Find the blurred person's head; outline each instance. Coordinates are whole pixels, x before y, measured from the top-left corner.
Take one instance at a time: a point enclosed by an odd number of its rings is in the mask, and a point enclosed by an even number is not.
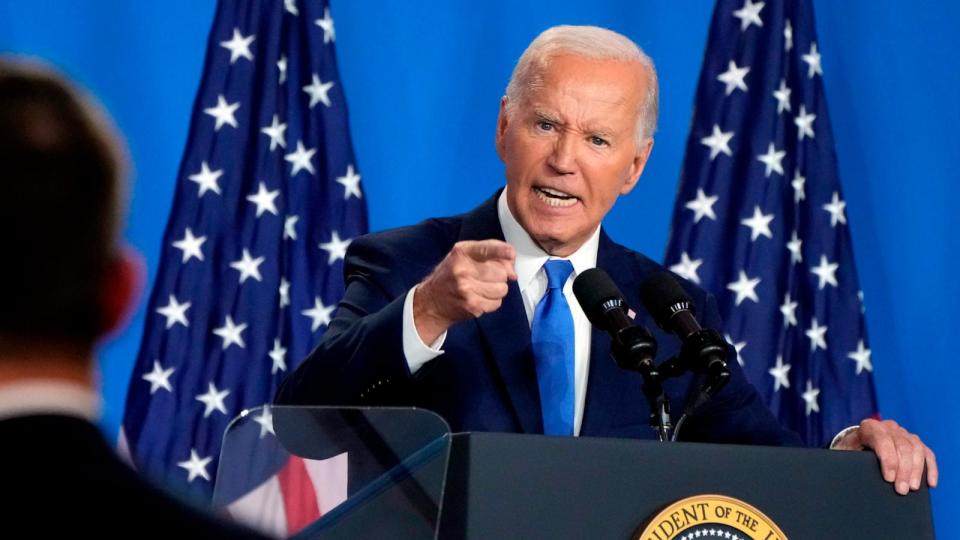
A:
[[[123,147],[104,112],[92,100],[51,69],[30,61],[0,57],[0,254],[0,366],[6,357],[38,356],[37,351],[52,351],[57,357],[89,357],[97,340],[118,325],[134,297],[136,277],[134,261],[121,247],[119,236],[124,195],[124,170]]]

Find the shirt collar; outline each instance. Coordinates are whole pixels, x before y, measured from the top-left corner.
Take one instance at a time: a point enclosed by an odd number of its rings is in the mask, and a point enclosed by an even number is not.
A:
[[[523,292],[537,274],[545,262],[552,257],[537,245],[512,214],[507,203],[507,188],[505,188],[498,199],[498,216],[505,241],[513,246],[517,253],[515,268],[517,274],[519,290]],[[565,258],[572,263],[574,270],[574,276],[596,266],[599,241],[600,225],[592,235],[577,251]]]
[[[0,420],[22,416],[52,414],[76,417],[96,423],[102,405],[97,392],[81,384],[59,380],[50,379],[42,380],[33,380],[0,385]]]

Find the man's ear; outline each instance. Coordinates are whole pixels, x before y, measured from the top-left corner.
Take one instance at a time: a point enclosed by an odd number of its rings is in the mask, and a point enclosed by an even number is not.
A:
[[[630,166],[628,180],[621,189],[621,195],[626,195],[636,186],[652,151],[653,143],[653,138],[649,136],[641,145]]]
[[[133,312],[140,296],[144,280],[145,266],[142,256],[131,247],[123,246],[114,256],[109,263],[100,292],[100,328],[101,338],[119,331],[125,326]]]
[[[504,160],[505,148],[505,135],[508,123],[508,115],[506,109],[508,101],[508,97],[504,95],[501,99],[497,122],[497,127],[496,131],[495,144],[497,152],[501,160]]]

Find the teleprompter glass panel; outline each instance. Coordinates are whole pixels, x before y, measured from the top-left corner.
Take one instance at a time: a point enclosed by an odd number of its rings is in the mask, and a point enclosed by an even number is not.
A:
[[[407,408],[356,408],[265,406],[245,411],[232,422],[225,433],[214,493],[214,507],[239,521],[273,536],[322,539],[386,537],[436,539],[451,439],[449,427],[441,417],[426,410]]]

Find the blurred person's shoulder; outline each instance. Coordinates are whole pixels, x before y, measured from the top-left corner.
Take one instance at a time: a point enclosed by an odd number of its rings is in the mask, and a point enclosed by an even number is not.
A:
[[[4,479],[0,500],[6,518],[3,526],[6,532],[21,531],[27,536],[44,537],[53,535],[107,537],[158,537],[171,538],[181,534],[185,538],[265,538],[252,531],[221,519],[179,500],[147,481],[122,461],[104,439],[97,427],[82,419],[60,415],[31,415],[0,420],[0,440],[5,441],[0,450],[0,474]]]

